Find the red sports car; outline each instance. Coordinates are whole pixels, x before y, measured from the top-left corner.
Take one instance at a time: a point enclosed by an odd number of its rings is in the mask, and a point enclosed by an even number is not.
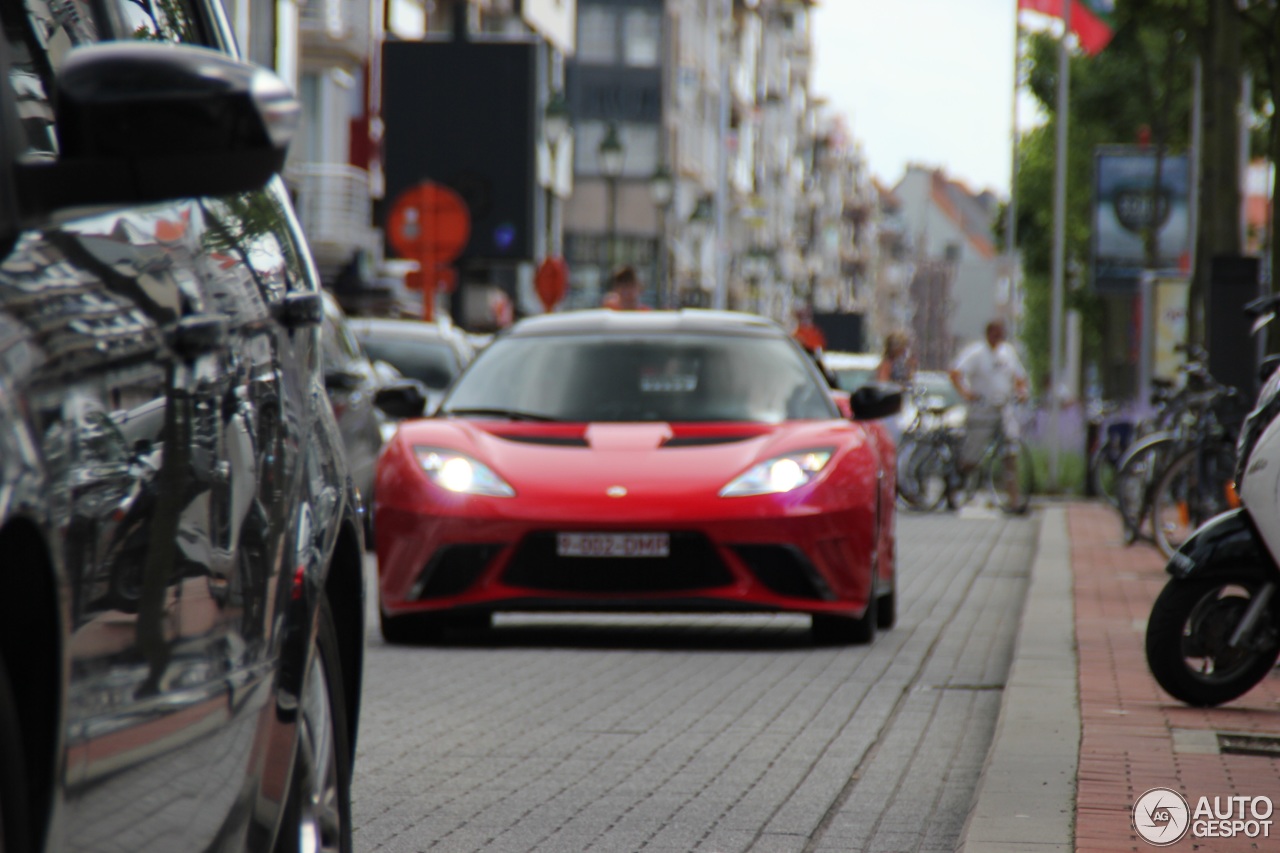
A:
[[[895,622],[894,447],[877,420],[898,410],[902,395],[895,386],[866,385],[851,395],[852,419],[845,417],[816,363],[774,322],[746,314],[689,310],[677,312],[574,312],[522,320],[486,349],[452,387],[434,417],[404,423],[380,457],[375,491],[381,627],[388,642],[416,641],[448,626],[484,627],[497,610],[781,611],[811,614],[814,637],[825,642],[866,642]]]

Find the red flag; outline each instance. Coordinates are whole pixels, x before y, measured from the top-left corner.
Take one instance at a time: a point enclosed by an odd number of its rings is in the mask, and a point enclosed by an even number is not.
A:
[[[1113,34],[1111,26],[1104,18],[1105,10],[1113,5],[1105,0],[1072,0],[1071,13],[1071,29],[1078,39],[1081,47],[1088,55],[1095,55],[1105,48]],[[1032,11],[1058,18],[1063,17],[1063,0],[1018,0],[1018,9]]]

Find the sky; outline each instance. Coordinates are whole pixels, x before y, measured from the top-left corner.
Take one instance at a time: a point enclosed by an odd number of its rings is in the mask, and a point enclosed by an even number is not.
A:
[[[814,60],[812,90],[845,117],[854,138],[863,144],[872,173],[891,187],[901,179],[909,162],[944,169],[949,177],[965,182],[974,191],[988,189],[1007,197],[1010,180],[1015,0],[820,0],[813,17]],[[1019,98],[1019,125],[1026,127],[1032,106]]]

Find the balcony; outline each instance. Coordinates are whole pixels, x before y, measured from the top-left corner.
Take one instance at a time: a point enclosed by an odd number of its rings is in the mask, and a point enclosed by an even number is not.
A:
[[[300,6],[299,26],[302,43],[303,58],[338,63],[361,63],[368,58],[373,48],[371,41],[371,0],[304,0]]]
[[[372,227],[372,205],[369,188],[369,176],[366,171],[349,165],[328,163],[307,163],[290,167],[287,173],[288,181],[295,191],[295,205],[299,220],[318,268],[324,277],[345,265],[357,250],[365,250],[377,256],[381,233]]]

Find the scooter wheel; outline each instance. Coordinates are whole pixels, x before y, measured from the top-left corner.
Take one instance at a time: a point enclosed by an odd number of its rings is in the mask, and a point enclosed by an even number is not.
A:
[[[1274,605],[1263,617],[1264,623],[1240,647],[1232,648],[1228,642],[1262,584],[1254,579],[1232,578],[1212,578],[1197,580],[1175,580],[1168,583],[1153,604],[1146,635],[1146,651],[1149,668],[1159,685],[1173,697],[1189,705],[1200,707],[1216,706],[1241,696],[1261,681],[1274,665],[1280,654]]]

